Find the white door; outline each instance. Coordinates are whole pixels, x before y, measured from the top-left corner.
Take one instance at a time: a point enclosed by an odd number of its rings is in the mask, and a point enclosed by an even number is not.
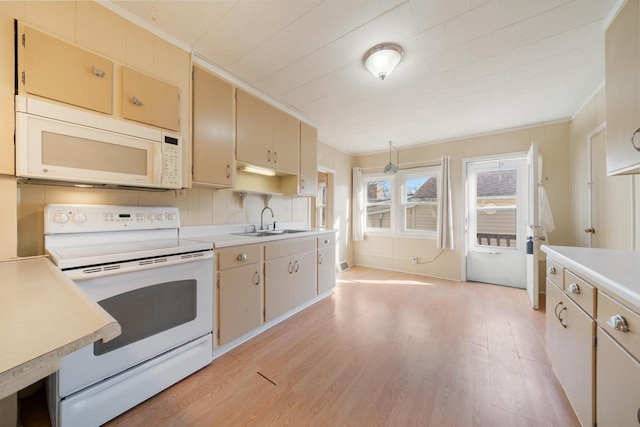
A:
[[[527,215],[527,190],[526,157],[485,160],[467,163],[467,215],[468,221],[466,271],[467,280],[522,288],[526,288],[526,254],[525,235]]]
[[[527,237],[533,239],[533,248],[532,253],[527,253],[526,257],[527,279],[527,290],[532,307],[535,309],[539,309],[539,285],[538,264],[540,240],[540,228],[538,210],[538,194],[539,172],[538,151],[537,142],[533,141],[527,155],[528,181],[528,206]]]

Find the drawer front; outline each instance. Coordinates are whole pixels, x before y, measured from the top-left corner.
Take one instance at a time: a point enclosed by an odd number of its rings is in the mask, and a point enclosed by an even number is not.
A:
[[[218,269],[221,270],[243,266],[248,264],[255,263],[260,261],[260,253],[261,245],[250,245],[248,246],[238,246],[216,252],[216,254],[218,261]]]
[[[584,310],[591,316],[595,318],[595,310],[596,288],[566,269],[564,271],[564,277],[565,293],[579,305]]]
[[[294,238],[292,239],[288,239],[278,242],[268,244],[265,249],[265,258],[266,260],[279,258],[314,250],[316,249],[316,238]]]
[[[564,267],[559,264],[551,259],[547,259],[546,263],[547,265],[546,273],[548,278],[558,286],[559,288],[564,289],[564,280],[563,282],[564,277],[563,273]]]
[[[320,249],[328,247],[332,247],[335,246],[335,233],[331,233],[333,234],[328,234],[320,236],[317,239],[317,248]]]
[[[635,358],[640,359],[640,316],[601,292],[599,292],[598,299],[597,318],[599,327],[606,331],[628,351]],[[614,323],[614,316],[620,316],[622,322],[628,327],[626,332],[616,329],[608,324],[610,320]]]
[[[640,365],[627,354],[608,334],[598,330],[598,344],[596,365],[596,370],[598,377],[596,381],[596,389],[597,423],[598,427],[638,426],[640,422]]]

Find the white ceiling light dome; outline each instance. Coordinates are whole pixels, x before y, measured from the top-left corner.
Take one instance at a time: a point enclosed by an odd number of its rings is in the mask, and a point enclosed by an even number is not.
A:
[[[402,59],[404,52],[400,45],[393,43],[381,43],[369,49],[364,55],[363,60],[365,67],[375,76],[383,80],[393,71]]]

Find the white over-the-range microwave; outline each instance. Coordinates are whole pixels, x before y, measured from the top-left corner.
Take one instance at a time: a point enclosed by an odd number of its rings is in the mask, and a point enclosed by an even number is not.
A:
[[[180,189],[182,182],[182,137],[153,128],[37,99],[16,95],[15,125],[16,151],[16,176],[23,178],[104,186],[144,187],[162,189]]]

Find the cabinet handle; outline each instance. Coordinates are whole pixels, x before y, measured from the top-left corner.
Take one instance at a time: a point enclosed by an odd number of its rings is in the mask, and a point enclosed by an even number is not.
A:
[[[242,253],[238,255],[237,258],[238,261],[245,261],[249,258],[248,257],[246,253]]]
[[[296,259],[294,266],[295,264],[295,272],[297,273],[299,270],[299,265],[297,260]]]
[[[231,170],[230,165],[226,165],[227,171],[226,178],[229,179],[231,174]]]
[[[614,315],[607,320],[607,324],[612,328],[620,332],[626,333],[629,329],[628,330],[628,325],[624,317],[620,315]]]
[[[270,162],[271,162],[271,150],[268,150],[267,153],[267,161]]]
[[[580,294],[581,292],[579,285],[577,283],[573,283],[569,285],[568,289],[571,293],[576,294]]]
[[[547,269],[547,274],[550,275],[555,275],[556,273],[556,268],[552,266]]]
[[[583,231],[586,233],[596,234],[595,233],[595,228],[591,227],[592,228],[587,228]]]
[[[260,276],[258,271],[255,271],[254,276],[254,285],[258,286],[260,283]]]
[[[305,187],[305,180],[303,179],[301,179],[301,189],[304,189]]]
[[[104,78],[105,74],[105,71],[99,69],[93,66],[91,66],[93,74],[101,78]]]
[[[325,239],[324,242],[326,244],[330,243],[329,242],[329,239]]]
[[[288,273],[291,274],[293,273],[293,263],[291,262],[289,262],[288,269]]]
[[[137,106],[139,107],[143,106],[143,103],[138,99],[134,96],[132,98],[132,103]]]
[[[567,326],[563,321],[564,321],[561,316],[563,311],[567,310],[567,307],[563,307],[558,313],[558,319],[563,327],[564,328],[568,327]]]
[[[277,163],[278,157],[277,152],[274,151],[273,154],[273,162],[276,163]]]
[[[638,128],[632,135],[631,139],[631,143],[634,148],[638,151],[640,151],[640,145],[639,147],[636,143],[636,138],[635,138],[640,132],[640,128]],[[640,422],[640,417],[639,420]]]
[[[561,301],[555,306],[554,311],[556,318],[560,319],[559,318],[558,311],[557,311],[559,306],[563,305],[563,302]]]
[[[319,262],[319,264],[322,264],[322,255],[320,254],[318,254]]]

